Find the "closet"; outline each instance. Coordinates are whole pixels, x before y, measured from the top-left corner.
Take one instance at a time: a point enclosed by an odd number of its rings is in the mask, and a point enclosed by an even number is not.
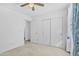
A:
[[[31,23],[31,42],[41,44],[47,45],[55,47],[63,48],[64,45],[65,47],[65,41],[63,39],[63,17],[50,17],[52,18],[48,18],[37,20],[33,20]]]
[[[45,19],[41,20],[41,28],[40,26],[41,32],[40,30],[41,35],[39,36],[43,37],[39,39],[39,43],[43,44],[50,45],[50,19]]]
[[[50,32],[51,36],[51,45],[57,47],[63,48],[63,42],[64,44],[63,37],[63,17],[55,17],[51,18],[51,34]]]

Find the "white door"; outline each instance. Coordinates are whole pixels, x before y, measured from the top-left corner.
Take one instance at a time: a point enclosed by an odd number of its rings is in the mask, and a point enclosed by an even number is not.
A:
[[[55,17],[51,19],[51,45],[56,47],[63,48],[63,42],[64,44],[63,37],[62,24],[62,17]]]
[[[44,44],[49,45],[50,41],[50,19],[46,19],[42,20],[42,36],[41,43]]]
[[[36,20],[35,20],[31,22],[31,42],[38,43],[39,37],[39,33],[38,35],[39,30],[38,32],[39,28],[39,24],[37,23],[40,23]]]

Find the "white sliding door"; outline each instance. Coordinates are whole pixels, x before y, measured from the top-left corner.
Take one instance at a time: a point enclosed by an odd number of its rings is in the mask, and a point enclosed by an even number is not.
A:
[[[56,47],[63,48],[63,42],[64,44],[63,37],[62,24],[62,17],[53,17],[51,20],[51,45]]]
[[[45,19],[43,20],[36,20],[31,23],[31,41],[35,43],[44,44],[49,45],[50,41],[50,19]]]
[[[49,45],[50,41],[50,19],[45,19],[43,20],[42,21],[42,41],[40,41],[44,44],[45,44]]]
[[[31,42],[38,43],[39,41],[38,42],[39,36],[38,31],[39,33],[38,29],[39,31],[39,25],[38,27],[39,23],[38,25],[39,22],[35,20],[31,22]]]

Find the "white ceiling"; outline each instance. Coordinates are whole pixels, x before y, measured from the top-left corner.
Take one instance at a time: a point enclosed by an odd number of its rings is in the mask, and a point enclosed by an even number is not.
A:
[[[30,10],[32,9],[28,7],[20,7],[21,3],[3,3],[5,4],[1,3],[0,6],[2,5],[3,6],[11,9],[26,15],[31,16],[40,15],[46,13],[50,11],[55,11],[62,8],[65,8],[69,5],[66,3],[44,3],[45,6],[43,7],[39,7],[34,11]]]

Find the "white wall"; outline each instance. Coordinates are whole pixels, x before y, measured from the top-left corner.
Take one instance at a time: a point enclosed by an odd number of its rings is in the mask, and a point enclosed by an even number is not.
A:
[[[39,26],[37,22],[41,22],[38,20],[48,19],[52,19],[52,20],[56,17],[57,18],[58,17],[63,18],[62,23],[63,23],[62,27],[63,33],[61,34],[63,37],[64,46],[63,44],[65,50],[66,44],[65,46],[67,34],[67,8],[64,8],[59,10],[52,12],[54,11],[52,11],[48,13],[36,16],[34,16],[32,21],[31,24],[31,34],[34,30],[35,31],[38,29],[39,30],[37,26]],[[37,25],[35,25],[36,22]],[[33,37],[32,34],[31,36]],[[35,38],[37,39],[36,36]],[[36,42],[39,40],[35,41]],[[36,29],[36,27],[37,27],[37,28]],[[57,30],[57,29],[56,28],[56,30]],[[37,37],[38,37],[38,36],[37,35]],[[53,37],[53,39],[54,39],[54,38]]]
[[[63,34],[64,36],[62,37],[66,38],[67,34],[67,17],[68,13],[67,15],[68,11],[67,8],[62,8],[64,9],[60,9],[56,11],[52,11],[45,14],[39,15],[40,16],[35,16],[34,15],[33,20],[39,20],[46,19],[50,18],[48,19],[53,19],[55,17],[63,17],[63,26],[62,24],[63,28]],[[33,21],[32,20],[32,22],[33,22]]]
[[[63,17],[63,26],[62,24],[63,28],[63,38],[67,39],[66,38],[67,34],[67,17],[68,13],[67,15],[68,11],[67,8],[62,8],[64,9],[60,9],[55,11],[48,12],[48,13],[37,16],[35,16],[34,15],[33,20],[40,20],[49,18],[52,19],[55,17]]]
[[[36,20],[49,18],[52,17],[54,17],[59,16],[57,17],[62,16],[68,15],[67,14],[67,7],[65,8],[59,9],[55,11],[49,11],[44,14],[33,16],[32,19],[35,20],[36,18]]]
[[[31,16],[29,16],[29,14],[27,13],[28,11],[26,10],[26,7],[25,10],[23,8],[20,7],[18,3],[0,3],[0,7],[2,7],[2,8],[6,8],[11,10],[17,12],[18,14],[25,18],[25,20],[31,21],[32,19],[31,19]],[[24,11],[25,11],[25,12]]]
[[[26,15],[26,18],[23,14],[22,16],[21,14],[9,9],[5,8],[4,9],[1,5],[0,8],[0,53],[11,49],[14,48],[18,47],[22,45],[24,45],[24,20],[25,18],[28,19]]]

